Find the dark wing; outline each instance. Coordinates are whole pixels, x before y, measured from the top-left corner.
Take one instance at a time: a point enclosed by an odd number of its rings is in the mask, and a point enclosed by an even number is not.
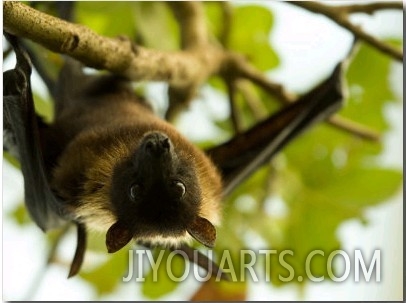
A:
[[[223,192],[226,196],[244,180],[269,160],[279,151],[301,133],[317,122],[325,119],[341,108],[343,99],[342,84],[342,67],[343,63],[339,63],[329,78],[293,103],[285,107],[281,110],[264,121],[256,125],[250,129],[236,136],[229,141],[206,151],[214,162],[222,172],[225,184]]]
[[[20,161],[22,171],[24,179],[25,203],[30,215],[37,225],[44,231],[55,227],[59,227],[64,222],[65,212],[63,206],[63,202],[55,196],[51,189],[47,179],[47,175],[40,143],[40,129],[44,130],[47,126],[40,118],[36,116],[32,95],[30,82],[31,68],[31,64],[29,56],[19,44],[16,37],[5,33],[6,38],[12,46],[15,52],[17,61],[16,66],[13,70],[6,71],[3,75],[4,98],[3,107],[3,120],[4,134],[3,139],[5,150],[7,150]],[[78,233],[78,240],[75,254],[73,259],[68,277],[75,275],[79,270],[81,266],[86,248],[86,231],[84,226],[77,223]]]
[[[4,144],[7,150],[11,151],[19,158],[24,179],[25,201],[30,215],[37,225],[44,231],[51,228],[59,226],[62,221],[63,213],[62,203],[58,199],[52,192],[48,183],[42,154],[39,141],[38,121],[35,112],[30,83],[31,67],[30,59],[26,53],[19,45],[16,38],[10,35],[4,34],[14,49],[17,60],[16,67],[3,73],[3,95],[4,99],[3,106],[3,122],[6,135]]]

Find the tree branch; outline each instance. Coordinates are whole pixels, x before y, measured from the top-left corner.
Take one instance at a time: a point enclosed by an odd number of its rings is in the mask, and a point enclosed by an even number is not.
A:
[[[180,26],[182,46],[182,49],[197,49],[205,47],[208,43],[208,36],[204,13],[202,3],[198,2],[188,1],[171,1],[167,3],[172,10]]]
[[[114,39],[100,36],[91,30],[78,24],[69,23],[38,11],[18,2],[7,1],[3,3],[3,10],[4,30],[18,36],[27,38],[53,51],[71,56],[91,67],[99,69],[106,69],[112,72],[136,81],[142,80],[165,81],[174,86],[184,87],[196,82],[201,82],[220,68],[223,53],[215,48],[208,48],[203,52],[182,51],[178,52],[166,52],[148,49],[134,45],[127,39]]]
[[[380,141],[381,137],[380,133],[374,130],[373,130],[366,126],[338,115],[334,115],[327,119],[327,123],[344,131],[360,138],[372,141]]]
[[[181,2],[167,2],[179,24],[181,35],[181,49],[192,52],[196,59],[203,58],[208,54],[213,56],[219,50],[208,43],[208,35],[205,17],[202,3],[196,2],[183,1]],[[207,73],[202,72],[202,77],[199,77],[182,86],[175,86],[170,84],[168,90],[169,106],[165,116],[168,120],[172,120],[182,108],[189,104],[194,97],[200,85],[212,74],[211,72]],[[205,69],[206,67],[200,66],[200,68]],[[220,64],[218,61],[217,63],[218,67]],[[209,52],[213,49],[213,53]],[[207,49],[208,53],[205,53]]]
[[[399,9],[403,9],[403,3],[400,1],[389,1],[385,2],[381,2],[362,4],[340,5],[339,8],[346,13],[361,13],[372,14],[377,11],[380,10]]]
[[[240,117],[237,109],[236,98],[236,86],[235,79],[225,79],[228,94],[229,98],[231,116],[231,120],[234,130],[235,134],[240,134],[242,129]]]
[[[367,5],[350,5],[341,7],[339,6],[329,6],[319,2],[307,1],[291,1],[287,2],[315,13],[321,14],[327,17],[339,25],[350,31],[354,36],[367,43],[384,53],[399,61],[403,61],[403,52],[379,39],[362,30],[359,26],[355,25],[349,20],[349,12],[363,12],[370,13],[379,9],[383,9],[385,7],[389,9],[395,8],[399,8],[399,5],[394,5],[398,2],[389,2],[387,3],[383,2],[378,5],[378,3]]]
[[[261,72],[244,59],[241,55],[229,52],[227,58],[225,65],[229,66],[224,71],[236,77],[247,79],[251,81],[263,89],[270,94],[274,96],[283,103],[287,104],[294,101],[297,97],[292,94],[287,92],[281,84],[273,82],[269,79]]]

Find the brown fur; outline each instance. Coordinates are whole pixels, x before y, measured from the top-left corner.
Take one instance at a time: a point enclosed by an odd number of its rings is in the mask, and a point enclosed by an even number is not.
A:
[[[111,179],[115,165],[128,158],[137,147],[144,134],[150,131],[161,131],[167,134],[179,156],[193,164],[197,173],[198,186],[201,192],[201,197],[199,215],[207,219],[214,224],[220,224],[221,179],[217,170],[205,154],[186,139],[171,125],[156,116],[130,93],[124,93],[119,97],[111,95],[104,96],[98,100],[86,101],[67,108],[58,115],[53,126],[54,131],[60,136],[68,138],[65,149],[59,158],[51,177],[51,185],[58,195],[66,201],[71,218],[91,228],[105,232],[117,219],[109,197],[111,189]],[[160,239],[156,236],[156,242],[173,244],[177,239]]]

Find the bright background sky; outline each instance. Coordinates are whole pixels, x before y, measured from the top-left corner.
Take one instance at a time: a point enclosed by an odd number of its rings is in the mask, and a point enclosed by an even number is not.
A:
[[[304,293],[300,294],[298,287],[289,285],[281,288],[275,288],[263,283],[249,283],[248,300],[383,300],[403,300],[403,196],[401,191],[396,196],[380,206],[368,209],[365,216],[370,223],[366,226],[362,225],[359,220],[350,220],[340,226],[338,236],[343,244],[343,249],[351,254],[356,249],[361,249],[369,257],[368,252],[381,248],[381,282],[355,283],[352,272],[345,282],[337,283],[325,281],[321,283],[308,283]],[[267,2],[275,14],[275,23],[270,40],[281,58],[281,65],[268,75],[274,80],[282,83],[290,90],[297,92],[305,91],[316,82],[329,74],[334,66],[346,53],[351,42],[351,35],[323,17],[308,13],[296,7],[273,2]],[[27,297],[44,265],[46,248],[43,233],[38,229],[17,227],[15,222],[3,217],[3,300],[89,300],[94,299],[94,291],[78,278],[66,280],[66,268],[51,266],[46,273],[40,288],[35,291],[35,297]],[[208,90],[203,90],[201,94],[215,98],[210,102],[197,101],[193,104],[188,115],[179,120],[179,126],[182,132],[192,139],[204,136],[207,129],[203,112],[209,115],[226,115],[228,108],[226,100]],[[386,113],[392,124],[392,130],[385,139],[386,151],[382,157],[383,163],[400,168],[403,164],[403,105],[393,103]],[[380,37],[403,37],[403,15],[401,11],[387,11],[378,13],[374,16],[358,15],[355,20]],[[23,180],[20,172],[11,167],[7,162],[3,162],[3,212],[11,211],[15,202],[23,200]],[[200,285],[196,281],[187,280],[173,294],[161,300],[188,299]],[[403,101],[403,66],[397,62],[392,69],[393,88],[399,99]],[[148,299],[141,296],[139,286],[135,283],[130,287],[122,287],[114,297],[106,296],[105,299]],[[69,259],[73,253],[75,238],[73,234],[63,241],[60,251]],[[153,98],[158,101],[164,97],[164,86],[160,84],[152,85]],[[187,128],[190,121],[203,127]],[[8,62],[6,69],[11,67],[13,63]]]

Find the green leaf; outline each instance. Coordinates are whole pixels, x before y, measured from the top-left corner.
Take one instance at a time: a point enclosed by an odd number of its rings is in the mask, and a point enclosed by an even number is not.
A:
[[[217,229],[217,237],[215,250],[220,257],[225,249],[230,250],[232,260],[234,264],[237,264],[236,269],[238,271],[238,254],[241,249],[245,249],[250,246],[250,243],[246,243],[246,239],[247,233],[254,231],[261,231],[268,226],[268,222],[269,218],[264,214],[262,206],[264,200],[268,194],[268,187],[270,170],[270,166],[265,166],[256,172],[239,186],[223,203],[223,218],[222,223]]]
[[[221,7],[221,3],[217,2],[215,2],[207,1],[203,2],[209,33],[212,33],[219,41],[221,33],[223,29],[223,16]]]
[[[43,99],[40,95],[34,92],[33,94],[36,113],[43,118],[45,122],[50,123],[53,119],[54,114],[53,107],[53,103],[48,100]]]
[[[135,34],[134,13],[134,2],[122,2],[118,1],[116,2],[90,1],[76,1],[76,14],[77,22],[86,26],[101,35],[112,37],[116,37],[120,35],[125,35],[133,39]]]
[[[402,179],[402,173],[397,170],[392,170],[373,167],[375,168],[362,168],[355,170],[332,183],[327,187],[322,189],[322,193],[327,197],[331,197],[336,201],[343,206],[349,206],[358,207],[371,206],[379,203],[391,197],[400,187]]]
[[[110,293],[114,291],[125,276],[128,266],[128,245],[126,249],[126,247],[115,253],[110,255],[108,260],[100,266],[92,270],[88,271],[81,270],[80,276],[87,281],[94,287],[96,291],[98,296]]]
[[[19,161],[15,158],[8,153],[10,152],[4,151],[3,152],[3,161],[5,160],[9,163],[14,167],[17,169],[21,169],[21,166]]]
[[[217,76],[214,76],[210,78],[208,84],[213,88],[223,93],[226,93],[227,89],[225,84],[223,80],[221,78]]]
[[[229,43],[229,48],[235,51],[240,52],[246,56],[248,60],[261,70],[265,71],[274,68],[279,64],[279,60],[277,54],[269,44],[269,37],[274,20],[271,11],[264,7],[253,5],[244,6],[236,7],[234,11],[233,20],[231,27]]]
[[[133,2],[134,6],[134,21],[136,25],[138,33],[141,37],[143,44],[148,47],[163,50],[175,50],[179,48],[180,42],[180,35],[178,27],[172,13],[164,2]]]
[[[283,196],[285,201],[289,206],[289,212],[287,217],[286,226],[284,227],[282,240],[272,248],[279,252],[286,250],[290,250],[293,254],[293,256],[286,255],[285,261],[293,268],[296,277],[288,282],[299,282],[297,276],[307,277],[305,269],[306,259],[310,252],[316,250],[321,250],[327,255],[334,250],[339,249],[340,244],[335,235],[337,227],[345,220],[353,217],[359,215],[359,209],[350,207],[341,207],[334,198],[322,194],[317,191],[306,188],[293,173],[285,175],[286,181],[290,183],[290,188],[285,188]],[[270,274],[272,282],[277,285],[284,285],[279,276],[286,277],[290,274],[284,265],[276,258],[274,258],[271,267]],[[314,259],[325,262],[314,262],[311,264],[312,272],[315,276],[328,276],[327,267],[325,263],[326,259]]]
[[[287,146],[282,154],[274,159],[276,174],[273,186],[275,193],[280,195],[288,208],[287,214],[277,227],[267,224],[272,230],[268,231],[258,223],[251,226],[278,251],[289,250],[293,251],[293,256],[286,255],[287,262],[295,272],[292,282],[299,282],[297,277],[301,275],[306,283],[305,262],[310,251],[322,250],[325,255],[316,257],[310,267],[315,276],[328,276],[326,260],[330,252],[340,248],[341,244],[336,236],[337,228],[348,219],[355,218],[361,219],[366,208],[384,202],[400,189],[402,178],[402,171],[380,167],[379,156],[383,149],[381,142],[369,142],[350,135],[326,125],[318,125],[301,135]],[[367,46],[363,45],[353,60],[347,75],[350,88],[350,95],[342,114],[356,121],[367,125],[375,129],[384,131],[388,128],[383,108],[396,100],[389,86],[389,75],[391,60]],[[269,272],[272,282],[276,285],[282,285],[279,275],[286,278],[289,273],[276,256],[273,260]],[[279,236],[275,232],[276,228],[280,231]]]
[[[385,55],[368,45],[363,43],[350,65],[346,76],[348,82],[350,97],[347,105],[339,114],[353,119],[358,122],[372,127],[377,130],[386,130],[388,126],[382,113],[386,102],[393,102],[395,98],[391,90],[388,76],[390,69],[391,58]]]
[[[145,281],[142,286],[142,293],[149,298],[156,299],[161,297],[175,290],[181,282],[175,281],[182,278],[185,273],[186,265],[187,260],[180,254],[161,249],[155,249],[153,259],[156,264],[154,268],[149,271],[145,278]],[[193,271],[189,271],[187,274]],[[154,274],[155,270],[156,276]]]
[[[32,221],[28,214],[27,210],[24,203],[19,203],[12,211],[9,215],[16,221],[18,225],[23,226],[27,224],[32,223]]]
[[[87,249],[95,252],[106,253],[107,253],[106,240],[106,234],[91,230],[89,230],[88,233],[88,238]]]

